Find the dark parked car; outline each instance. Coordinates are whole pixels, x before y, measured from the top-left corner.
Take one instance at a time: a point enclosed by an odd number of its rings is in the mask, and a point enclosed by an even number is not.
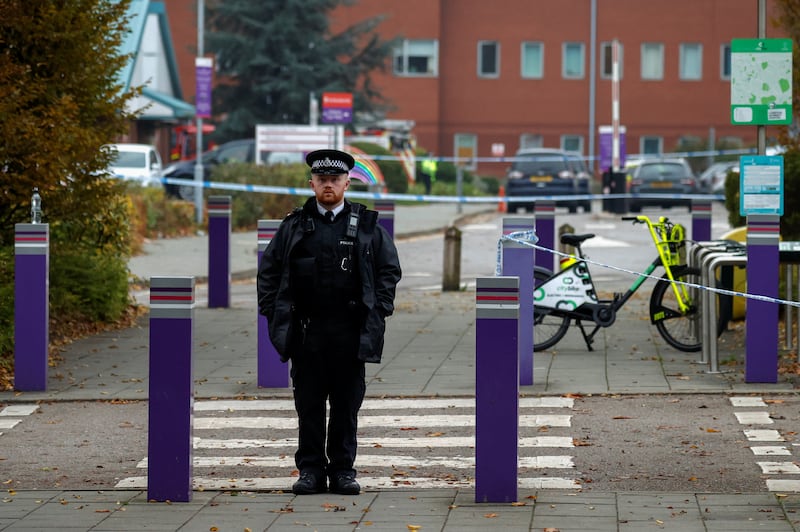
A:
[[[213,168],[218,165],[232,162],[239,163],[255,163],[255,139],[242,139],[224,143],[203,154],[201,159],[203,167],[204,181],[208,181]],[[196,160],[192,159],[172,164],[164,170],[164,177],[179,179],[194,180],[194,176]],[[303,162],[303,154],[299,152],[262,152],[261,159],[266,164],[291,164]],[[171,184],[167,184],[165,188],[167,193],[174,197],[186,200],[193,200],[195,187],[188,185],[184,186]]]
[[[665,208],[669,208],[673,206],[682,206],[691,207],[691,200],[672,197],[681,194],[698,194],[696,177],[685,159],[676,158],[674,159],[646,159],[630,171],[630,193],[635,196],[629,199],[629,211],[635,213],[640,212],[644,206],[659,206]],[[636,194],[663,195],[663,197],[635,197]]]
[[[590,191],[590,176],[582,159],[579,154],[556,149],[534,148],[517,151],[516,159],[507,173],[506,192],[508,199],[508,212],[513,213],[520,208],[533,212],[534,204],[532,200],[514,200],[515,197],[532,196],[557,196],[588,195]],[[565,199],[556,201],[556,206],[566,206],[570,212],[577,212],[579,205],[586,212],[591,212],[591,199]]]

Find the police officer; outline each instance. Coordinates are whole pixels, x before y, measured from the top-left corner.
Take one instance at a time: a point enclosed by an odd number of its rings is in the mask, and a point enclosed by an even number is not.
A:
[[[336,150],[318,150],[307,154],[306,161],[311,169],[310,186],[315,196],[285,218],[262,256],[257,281],[259,312],[266,316],[271,340],[283,361],[292,360],[291,373],[295,404],[299,422],[299,440],[295,460],[300,476],[291,489],[296,494],[311,494],[329,491],[339,494],[358,494],[360,490],[355,471],[357,416],[365,394],[365,362],[380,362],[386,318],[393,313],[395,288],[402,275],[396,248],[386,230],[376,223],[378,213],[345,199],[344,195],[350,184],[349,172],[355,165],[351,154]],[[326,435],[326,403],[331,405]]]

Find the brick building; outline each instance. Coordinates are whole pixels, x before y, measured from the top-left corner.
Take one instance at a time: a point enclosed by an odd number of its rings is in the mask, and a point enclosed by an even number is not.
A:
[[[386,118],[414,120],[418,145],[445,157],[459,153],[491,158],[493,145],[503,145],[508,156],[521,147],[541,146],[573,149],[592,159],[598,152],[597,127],[611,124],[611,42],[616,39],[620,45],[620,123],[626,127],[627,154],[670,152],[711,139],[730,147],[751,146],[755,144],[756,128],[730,125],[730,39],[757,37],[757,0],[469,0],[360,0],[352,6],[337,9],[331,24],[334,32],[366,18],[385,15],[378,30],[384,38],[400,37],[402,41],[386,74],[375,77],[378,85],[397,108]],[[193,100],[193,61],[196,39],[196,0],[166,0],[180,73],[188,102]],[[501,176],[508,163],[481,162],[477,171]],[[776,13],[774,3],[768,0],[767,37],[784,36],[772,23]]]

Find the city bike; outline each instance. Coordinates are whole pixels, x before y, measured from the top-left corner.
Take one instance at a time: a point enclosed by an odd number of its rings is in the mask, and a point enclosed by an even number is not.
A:
[[[659,266],[665,271],[654,286],[649,303],[649,318],[666,342],[676,349],[687,352],[698,352],[702,346],[700,339],[701,311],[698,289],[691,287],[700,283],[700,270],[686,265],[686,244],[683,225],[671,223],[666,217],[660,217],[656,223],[643,214],[633,217],[623,217],[622,220],[647,226],[658,253],[656,257],[624,293],[614,293],[612,299],[599,299],[581,245],[595,234],[563,234],[559,241],[575,248],[575,253],[562,262],[562,268],[556,274],[546,268],[534,267],[534,352],[555,346],[565,335],[573,320],[581,332],[587,347],[591,351],[594,337],[600,329],[612,326],[615,322],[617,313]]]

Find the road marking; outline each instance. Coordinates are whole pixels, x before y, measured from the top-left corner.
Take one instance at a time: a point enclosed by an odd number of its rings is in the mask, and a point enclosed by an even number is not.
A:
[[[734,412],[734,414],[737,418],[740,424],[746,425],[769,424],[773,424],[773,421],[767,412]]]
[[[393,468],[401,467],[405,468],[442,467],[453,469],[471,469],[475,467],[475,460],[474,456],[433,457],[427,456],[423,458],[411,456],[389,455],[374,455],[359,453],[357,461],[359,467],[384,467],[389,466]],[[193,467],[220,467],[224,466],[235,467],[294,467],[294,456],[289,453],[279,456],[260,457],[256,456],[193,457]],[[518,458],[518,467],[532,469],[571,469],[575,467],[571,456],[534,456]],[[149,459],[145,458],[137,464],[137,468],[147,468]]]
[[[622,241],[609,239],[598,235],[593,238],[586,241],[582,244],[583,249],[602,248],[618,248],[631,247],[631,244]]]
[[[440,437],[378,438],[361,436],[358,440],[358,448],[450,448],[457,447],[474,448],[474,437]],[[297,438],[287,438],[267,440],[263,439],[210,439],[195,437],[193,443],[195,449],[235,449],[258,448],[296,448],[298,443]],[[571,448],[575,446],[572,437],[554,436],[541,436],[539,437],[528,437],[519,439],[519,448]]]
[[[766,480],[767,487],[770,492],[800,492],[800,480],[769,479]]]
[[[733,407],[757,407],[764,408],[767,406],[761,397],[738,397],[730,397],[729,399]]]
[[[359,429],[369,433],[359,437],[359,450],[356,466],[373,476],[357,477],[364,489],[470,487],[474,487],[475,453],[475,399],[467,397],[402,399],[366,398],[359,420]],[[192,466],[201,472],[207,471],[206,476],[197,475],[192,478],[195,489],[288,490],[297,479],[294,454],[298,439],[273,430],[297,431],[297,421],[292,399],[266,400],[197,401],[195,406]],[[531,429],[549,428],[550,433],[571,429],[571,415],[549,412],[574,408],[574,399],[556,396],[521,398],[519,422],[522,437],[518,438],[518,486],[523,487],[549,489],[573,489],[581,488],[573,456],[556,454],[561,449],[575,449],[573,438],[565,435],[531,436]],[[118,488],[146,488],[147,476],[122,479],[117,484]],[[268,429],[265,434],[276,434],[275,438],[248,438],[247,429]],[[259,478],[235,477],[252,468],[261,468]],[[240,428],[243,438],[218,438],[231,433],[238,434]],[[148,463],[146,456],[137,467],[146,468]],[[552,449],[543,454],[535,448]],[[228,453],[215,451],[233,451],[230,456],[222,456]],[[203,438],[203,434],[216,437]],[[448,431],[455,436],[444,435]]]
[[[0,429],[11,429],[21,422],[21,419],[14,419],[8,418],[10,419],[0,419]]]
[[[779,446],[752,446],[751,451],[756,455],[762,456],[779,455],[791,455],[791,451],[785,447]]]
[[[475,415],[465,415],[454,414],[450,415],[420,415],[394,416],[390,415],[378,416],[359,416],[358,428],[391,427],[411,428],[448,427],[464,427],[473,426],[475,421]],[[231,417],[227,418],[198,417],[194,418],[194,428],[198,430],[238,428],[249,429],[298,429],[297,419],[293,417],[288,418],[256,416],[258,417]],[[569,427],[571,423],[570,415],[523,415],[519,417],[519,427]]]
[[[197,477],[193,479],[193,490],[250,490],[257,491],[272,490],[289,491],[297,477],[268,478],[248,478],[228,479]],[[458,480],[423,477],[396,478],[388,477],[359,477],[357,479],[363,490],[372,490],[397,488],[406,489],[441,489],[457,487],[469,488],[473,487],[474,481],[470,480]],[[545,477],[541,478],[521,478],[518,484],[521,489],[580,489],[578,480],[554,477]],[[115,487],[121,489],[147,489],[147,476],[139,476],[122,479]]]
[[[792,462],[756,462],[762,470],[762,474],[800,474],[800,468]]]
[[[467,408],[475,408],[475,398],[459,398],[411,399],[374,399],[366,398],[360,410],[396,409],[400,410],[415,409]],[[194,404],[194,412],[223,411],[245,411],[268,410],[294,411],[295,407],[293,400],[222,400],[218,401],[199,401]],[[519,399],[519,408],[574,408],[574,398],[553,396],[545,397],[523,398]]]
[[[39,405],[23,404],[17,405],[9,405],[4,408],[0,411],[0,416],[16,416],[16,417],[29,415],[35,412],[39,409]]]
[[[749,441],[764,442],[764,441],[777,442],[785,441],[778,431],[773,429],[761,429],[757,430],[744,430],[745,435]]]

